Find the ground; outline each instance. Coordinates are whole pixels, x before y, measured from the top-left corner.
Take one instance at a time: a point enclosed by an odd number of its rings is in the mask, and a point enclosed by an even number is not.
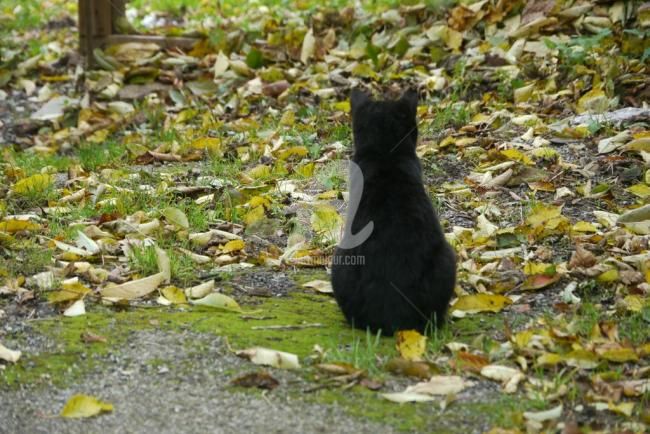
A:
[[[279,1],[210,3],[198,0],[130,2],[128,31],[196,35],[198,44],[188,53],[139,43],[98,50],[90,69],[76,52],[76,3],[7,1],[0,6],[0,337],[0,432],[401,432],[646,432],[650,416],[650,282],[648,244],[650,210],[648,75],[650,7],[630,2],[429,2],[404,5],[381,1],[352,8],[341,2]],[[405,87],[419,90],[419,147],[425,184],[458,259],[458,283],[446,326],[423,335],[377,336],[347,326],[330,292],[328,262],[340,235],[347,207],[346,176],[351,144],[348,92],[358,86],[377,96],[397,97]],[[75,419],[69,404],[75,394],[87,395],[85,418]],[[280,352],[263,363],[243,351],[261,347]],[[289,369],[277,367],[277,357],[287,357]]]

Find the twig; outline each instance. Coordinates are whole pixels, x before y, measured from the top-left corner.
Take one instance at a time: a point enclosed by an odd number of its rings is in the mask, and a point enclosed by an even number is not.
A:
[[[309,323],[311,324],[295,325],[280,325],[258,326],[254,326],[250,328],[253,330],[294,330],[308,328],[317,328],[324,327],[324,325],[320,323]]]

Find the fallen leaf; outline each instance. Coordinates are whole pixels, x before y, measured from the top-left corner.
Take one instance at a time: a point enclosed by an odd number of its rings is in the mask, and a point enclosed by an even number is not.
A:
[[[183,289],[185,294],[188,298],[200,298],[204,297],[215,290],[215,281],[211,280],[202,283],[198,285],[191,287]]]
[[[242,250],[245,248],[245,244],[243,240],[237,239],[238,240],[233,240],[229,241],[224,245],[222,249],[221,249],[223,253],[228,253]]]
[[[432,395],[450,395],[459,393],[469,386],[469,383],[459,376],[433,376],[428,381],[419,383],[413,386],[409,386],[406,390],[407,393],[414,393]]]
[[[167,221],[181,228],[185,229],[189,229],[189,224],[188,219],[184,212],[177,208],[172,207],[168,207],[162,210],[162,214]]]
[[[113,406],[112,404],[101,401],[95,397],[81,394],[77,394],[70,398],[65,405],[60,414],[62,417],[69,418],[82,418],[91,417],[99,414],[102,412],[108,412],[113,411]]]
[[[7,348],[0,343],[0,359],[4,360],[11,363],[15,363],[20,359],[21,355],[21,351],[17,351],[11,350]]]
[[[381,394],[382,397],[390,401],[398,403],[417,402],[426,402],[435,400],[435,398],[430,395],[408,392],[398,392],[394,393],[389,393]]]
[[[204,297],[196,300],[189,300],[190,304],[209,307],[222,309],[232,311],[241,312],[241,308],[237,302],[233,299],[225,294],[217,293],[210,293]]]
[[[17,194],[23,195],[36,193],[41,192],[45,190],[51,186],[54,181],[54,177],[49,174],[36,174],[29,177],[22,179],[15,183],[12,189]]]
[[[300,368],[298,357],[294,354],[261,347],[255,347],[244,350],[238,351],[235,353],[240,357],[247,358],[253,363],[260,365],[265,365],[285,369],[296,369]]]
[[[544,422],[550,420],[558,419],[562,414],[563,409],[563,405],[561,404],[553,408],[545,411],[533,412],[524,412],[523,415],[525,419],[532,420],[538,422]]]
[[[301,285],[304,287],[311,288],[315,290],[320,293],[324,293],[329,294],[333,293],[332,285],[330,281],[320,280],[314,280]]]
[[[265,371],[257,371],[259,372],[254,372],[242,374],[231,380],[231,384],[236,386],[249,388],[254,387],[261,389],[272,390],[279,386],[279,381]]]
[[[86,314],[85,306],[83,298],[76,301],[69,307],[63,312],[63,315],[67,317],[74,317],[84,315]]]
[[[498,312],[508,305],[512,304],[512,300],[506,296],[495,294],[473,294],[475,295],[460,296],[451,308],[452,312],[456,310],[468,313],[489,312]]]
[[[415,330],[405,330],[403,331],[398,331],[396,335],[397,342],[396,347],[402,358],[411,361],[420,361],[426,349],[427,338]]]

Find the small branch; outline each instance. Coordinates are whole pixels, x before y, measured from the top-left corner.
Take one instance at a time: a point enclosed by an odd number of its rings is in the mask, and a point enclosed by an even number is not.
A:
[[[309,323],[311,324],[295,325],[280,325],[258,326],[254,326],[250,328],[253,330],[295,330],[309,328],[317,328],[324,327],[324,325],[320,323]]]

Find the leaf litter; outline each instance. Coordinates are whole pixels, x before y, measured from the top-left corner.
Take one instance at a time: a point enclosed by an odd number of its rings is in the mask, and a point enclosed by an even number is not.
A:
[[[402,332],[394,359],[377,354],[375,362],[389,372],[430,381],[382,395],[397,401],[431,401],[440,389],[462,402],[466,384],[492,380],[505,392],[544,399],[547,407],[524,412],[522,422],[530,430],[553,428],[577,408],[591,407],[609,426],[634,430],[648,420],[641,403],[647,390],[650,308],[649,200],[648,61],[650,56],[647,7],[633,2],[480,1],[441,8],[427,5],[292,9],[259,5],[243,8],[228,4],[219,19],[200,22],[187,14],[182,25],[205,33],[188,52],[139,43],[123,44],[94,52],[97,68],[86,71],[78,57],[73,33],[37,29],[32,36],[42,45],[38,54],[20,49],[28,36],[19,29],[9,30],[12,42],[0,51],[0,123],[3,148],[0,196],[1,312],[45,298],[65,316],[79,316],[103,302],[203,306],[242,314],[239,292],[254,296],[273,295],[244,284],[225,294],[221,278],[248,269],[257,272],[327,268],[329,255],[340,238],[346,199],[345,176],[334,165],[349,156],[350,138],[347,93],[352,86],[364,86],[377,93],[395,94],[397,87],[415,86],[421,94],[419,153],[430,192],[458,258],[458,281],[449,330],[465,319],[503,317],[502,331],[483,331],[490,341],[447,342],[446,350],[433,350],[434,340]],[[240,353],[256,363],[298,368],[298,356],[257,346]],[[163,17],[131,11],[136,28],[174,26]],[[328,297],[329,284],[318,278],[302,285]],[[1,347],[4,361],[19,363],[20,352]],[[358,368],[338,384],[361,384]],[[553,381],[570,369],[568,386]],[[217,16],[206,4],[192,12]],[[40,261],[26,255],[28,251],[48,252]],[[3,17],[21,13],[18,8],[2,8]],[[250,384],[270,382],[262,376]]]

